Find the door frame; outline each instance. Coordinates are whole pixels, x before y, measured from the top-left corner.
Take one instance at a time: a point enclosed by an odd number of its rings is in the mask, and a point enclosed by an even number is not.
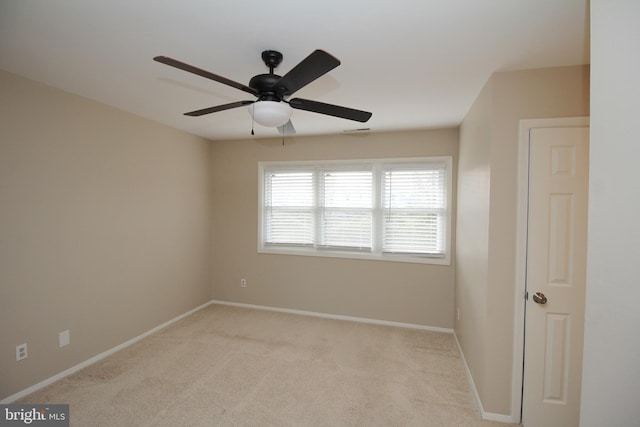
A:
[[[512,405],[511,412],[513,421],[522,423],[523,383],[524,367],[525,321],[525,303],[526,279],[528,212],[529,180],[529,164],[530,130],[537,128],[570,127],[580,127],[589,126],[590,122],[589,117],[568,117],[566,118],[532,119],[523,119],[519,121],[518,158],[517,190],[516,247],[514,319],[514,349],[512,383]]]

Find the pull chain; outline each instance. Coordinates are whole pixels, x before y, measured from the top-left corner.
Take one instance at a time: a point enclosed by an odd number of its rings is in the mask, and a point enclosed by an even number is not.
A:
[[[255,123],[254,116],[254,106],[255,105],[251,104],[251,111],[252,123],[251,134],[252,136],[255,135],[254,130],[254,121]]]

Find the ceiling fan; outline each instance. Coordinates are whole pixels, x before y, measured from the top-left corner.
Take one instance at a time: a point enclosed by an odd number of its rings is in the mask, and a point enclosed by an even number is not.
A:
[[[299,98],[288,99],[293,93],[325,74],[340,64],[339,60],[323,50],[316,50],[283,76],[276,75],[273,71],[282,61],[283,56],[279,51],[267,50],[262,53],[262,59],[269,70],[269,74],[260,74],[251,78],[248,86],[166,56],[157,56],[152,59],[156,61],[203,77],[235,88],[255,96],[257,100],[244,100],[188,112],[184,115],[191,116],[200,116],[243,106],[249,106],[249,111],[255,121],[264,126],[271,127],[277,127],[284,134],[296,133],[290,120],[292,108],[362,122],[367,122],[373,113],[360,110]]]

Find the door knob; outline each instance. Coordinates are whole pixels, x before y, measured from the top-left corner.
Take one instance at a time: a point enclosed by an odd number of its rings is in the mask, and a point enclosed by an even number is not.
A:
[[[533,296],[533,300],[535,303],[542,304],[542,305],[547,303],[548,300],[546,296],[541,292],[536,292]]]

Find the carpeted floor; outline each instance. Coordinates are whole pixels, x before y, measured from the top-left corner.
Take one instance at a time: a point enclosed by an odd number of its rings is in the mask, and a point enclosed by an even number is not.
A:
[[[22,399],[26,403],[69,403],[72,426],[365,426],[508,426],[504,424],[481,420],[474,404],[462,362],[453,335],[217,305],[211,305],[180,321],[99,362]]]

